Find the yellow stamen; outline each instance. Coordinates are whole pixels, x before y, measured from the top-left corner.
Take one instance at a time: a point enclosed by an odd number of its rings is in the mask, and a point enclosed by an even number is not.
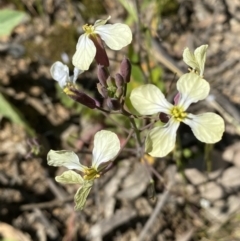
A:
[[[187,114],[183,109],[183,108],[178,106],[174,106],[171,110],[171,114],[175,120],[179,121],[180,122],[184,120],[186,118]]]
[[[63,89],[64,93],[68,95],[74,95],[75,93],[70,89],[75,87],[74,86],[74,85],[68,82],[67,84]]]
[[[100,175],[97,170],[91,167],[92,168],[89,168],[85,169],[84,174],[85,174],[83,178],[86,180],[93,180],[100,177]]]
[[[84,27],[82,27],[84,31],[87,35],[93,35],[94,33],[94,29],[95,31],[94,26],[86,24],[84,25],[82,26]]]

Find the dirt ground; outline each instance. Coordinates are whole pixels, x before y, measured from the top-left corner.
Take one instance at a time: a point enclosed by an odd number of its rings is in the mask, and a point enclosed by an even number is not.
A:
[[[127,1],[138,14],[138,20],[134,21],[129,14],[130,8],[126,10],[120,2],[107,0],[100,1],[46,0],[27,1],[21,0],[3,1],[0,4],[1,9],[8,8],[21,10],[27,13],[28,17],[14,29],[11,35],[0,39],[0,102],[8,101],[0,106],[0,241],[83,241],[87,240],[96,241],[149,241],[179,241],[216,240],[227,241],[240,240],[240,79],[240,0],[168,0],[149,1],[139,0]],[[193,49],[203,44],[209,44],[204,76],[211,84],[210,98],[190,108],[193,112],[212,111],[221,115],[225,119],[226,130],[221,141],[211,147],[198,142],[189,129],[184,126],[180,128],[182,150],[180,166],[172,155],[159,159],[150,159],[147,166],[140,162],[129,148],[119,156],[118,165],[96,181],[83,211],[75,212],[73,198],[79,185],[62,185],[56,182],[54,178],[66,169],[47,166],[46,156],[49,150],[74,150],[86,164],[91,161],[91,152],[93,137],[96,132],[104,128],[118,132],[121,142],[127,138],[120,127],[115,128],[110,118],[98,112],[90,110],[71,100],[66,96],[51,77],[49,69],[56,60],[64,61],[73,70],[71,59],[74,54],[77,40],[82,31],[81,26],[111,15],[111,23],[121,22],[129,24],[133,32],[133,45],[117,53],[108,50],[112,63],[111,67],[113,72],[117,69],[123,56],[135,51],[141,53],[144,60],[148,57],[151,68],[158,67],[166,90],[173,88],[174,76],[187,71],[187,67],[182,60],[182,54],[185,47]],[[96,91],[96,65],[92,64],[90,70],[81,75],[78,81],[85,90],[98,98]],[[148,73],[145,61],[142,65],[146,80]],[[154,178],[154,185],[149,184],[149,173]],[[147,39],[148,47],[141,37]]]

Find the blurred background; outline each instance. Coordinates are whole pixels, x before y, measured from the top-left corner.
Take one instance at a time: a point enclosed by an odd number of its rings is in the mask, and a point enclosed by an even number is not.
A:
[[[240,240],[240,141],[240,115],[239,111],[240,97],[240,50],[240,1],[235,0],[83,0],[0,0],[0,11],[0,241],[58,241],[112,240],[116,241],[151,240],[163,241],[214,240]],[[132,63],[132,75],[128,91],[144,83],[154,83],[171,99],[173,97],[176,81],[181,74],[188,72],[188,67],[181,61],[184,48],[188,47],[193,50],[203,44],[209,44],[204,78],[210,82],[211,90],[209,98],[191,107],[188,111],[194,114],[209,111],[216,112],[224,118],[226,125],[226,131],[221,141],[212,147],[197,141],[189,128],[184,125],[180,128],[177,153],[161,159],[146,157],[147,163],[143,164],[135,156],[133,140],[119,157],[118,165],[101,178],[96,181],[83,211],[75,213],[73,198],[79,185],[62,185],[55,182],[54,177],[62,173],[64,168],[49,167],[45,159],[49,149],[59,150],[64,149],[76,151],[85,165],[91,162],[91,152],[93,136],[99,130],[104,128],[116,132],[123,143],[127,136],[121,126],[130,127],[129,121],[119,115],[107,116],[95,110],[90,110],[68,98],[51,76],[49,70],[54,61],[61,61],[69,66],[72,74],[73,68],[71,61],[79,36],[83,33],[82,26],[87,23],[92,24],[99,19],[105,19],[111,15],[110,23],[124,23],[129,25],[133,33],[133,41],[131,45],[117,52],[107,49],[110,60],[110,73],[115,75],[124,56],[128,57]],[[77,81],[80,88],[102,102],[101,98],[96,89],[97,77],[95,62],[88,71],[84,72]],[[149,175],[153,177],[154,183],[149,183]]]

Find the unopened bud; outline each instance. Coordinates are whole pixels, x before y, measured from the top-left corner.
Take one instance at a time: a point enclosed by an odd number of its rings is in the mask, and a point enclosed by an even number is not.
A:
[[[102,95],[103,98],[107,98],[108,96],[108,90],[103,86],[99,83],[97,85],[98,92]]]
[[[121,63],[120,68],[120,73],[122,76],[125,82],[125,83],[129,83],[130,82],[131,70],[131,64],[128,58],[124,57],[124,58]]]
[[[115,95],[118,99],[122,96],[123,92],[123,87],[118,87],[120,88],[117,88]]]
[[[115,81],[111,76],[107,79],[106,83],[107,81],[107,86],[109,87],[113,86],[117,86],[115,85]]]
[[[164,123],[168,123],[169,119],[170,119],[169,115],[166,114],[162,112],[159,114],[159,120]]]
[[[106,87],[107,86],[106,82],[109,76],[109,74],[107,70],[104,66],[100,65],[98,65],[97,71],[97,75],[99,80],[102,85]]]
[[[124,82],[124,80],[121,74],[117,73],[115,76],[115,83],[117,87],[122,87]]]
[[[96,100],[84,93],[74,88],[72,88],[66,89],[65,87],[64,91],[69,97],[78,102],[92,109],[93,109],[100,105],[99,104]]]
[[[106,103],[109,109],[112,110],[119,110],[121,106],[120,102],[116,99],[112,98],[108,98]]]

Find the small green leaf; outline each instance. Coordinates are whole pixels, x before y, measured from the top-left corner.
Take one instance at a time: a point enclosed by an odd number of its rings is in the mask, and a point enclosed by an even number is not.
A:
[[[74,208],[76,209],[74,210],[82,210],[84,208],[86,201],[87,198],[90,192],[93,185],[93,181],[85,181],[82,187],[80,187],[74,197],[75,203],[76,204]]]
[[[7,9],[3,9],[5,10],[0,10],[0,36],[5,36],[10,35],[12,31],[23,19],[23,18],[27,15],[23,12]]]
[[[24,126],[30,135],[34,135],[34,131],[27,122],[24,118],[19,110],[15,107],[0,93],[0,115],[1,115],[9,119],[13,122],[21,125]]]

